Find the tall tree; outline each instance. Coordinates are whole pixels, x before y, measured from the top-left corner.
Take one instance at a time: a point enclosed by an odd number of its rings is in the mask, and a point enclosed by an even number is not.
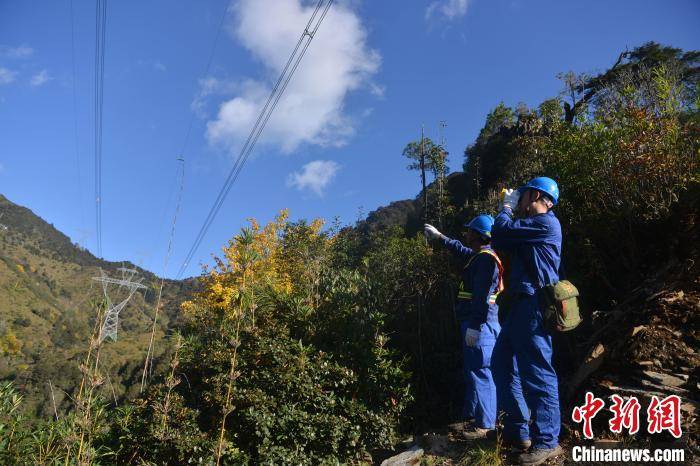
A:
[[[406,167],[410,170],[421,170],[421,150],[424,150],[425,158],[425,170],[434,172],[435,168],[434,163],[434,158],[429,154],[433,154],[439,146],[434,143],[431,139],[427,137],[423,139],[423,144],[421,148],[421,140],[413,141],[408,143],[403,150],[402,155],[408,159],[410,164]]]
[[[679,69],[681,80],[690,92],[697,92],[697,86],[700,79],[700,51],[689,51],[685,52],[681,49],[662,45],[655,42],[649,42],[630,51],[625,51],[620,54],[611,68],[606,71],[595,76],[577,75],[571,72],[559,74],[559,78],[565,83],[565,95],[570,101],[564,101],[565,121],[572,123],[575,118],[589,103],[593,103],[599,92],[629,72],[636,72],[641,68],[651,69],[663,65],[675,67]]]
[[[421,171],[422,191],[425,207],[425,213],[427,216],[428,206],[427,196],[428,190],[426,187],[427,180],[425,176],[425,172],[430,172],[437,183],[437,203],[435,206],[438,211],[438,217],[441,219],[444,206],[446,202],[443,189],[444,179],[447,173],[448,152],[440,145],[433,142],[430,138],[425,137],[421,140],[413,141],[407,144],[402,153],[403,156],[409,159],[408,169]]]
[[[421,178],[421,191],[423,199],[423,208],[424,222],[427,223],[428,213],[428,204],[426,184],[426,171],[432,171],[434,167],[428,155],[434,150],[435,145],[429,138],[425,138],[421,131],[421,140],[410,142],[404,149],[402,154],[412,162],[408,166],[408,170],[419,170]]]

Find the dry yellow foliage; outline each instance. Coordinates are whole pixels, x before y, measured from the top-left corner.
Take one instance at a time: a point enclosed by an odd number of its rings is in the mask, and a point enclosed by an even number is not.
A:
[[[274,294],[287,294],[292,292],[299,283],[299,279],[317,271],[314,258],[296,251],[286,252],[284,245],[284,234],[289,225],[288,220],[289,212],[285,209],[278,214],[275,219],[263,227],[254,219],[249,219],[249,227],[243,228],[240,234],[233,237],[223,249],[223,256],[215,258],[215,266],[201,278],[203,290],[191,300],[182,303],[182,308],[188,318],[201,321],[206,319],[210,312],[233,318],[244,312],[254,300],[248,297],[247,306],[244,302],[247,296],[255,290],[263,288]],[[321,233],[324,222],[317,218],[304,229],[304,240],[310,244],[329,241]]]
[[[11,355],[16,355],[20,352],[22,347],[22,343],[18,339],[15,334],[11,332],[7,332],[4,336],[0,337],[0,352],[4,354]]]

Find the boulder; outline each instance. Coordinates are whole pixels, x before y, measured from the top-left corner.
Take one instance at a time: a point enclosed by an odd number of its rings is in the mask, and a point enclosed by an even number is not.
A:
[[[417,446],[413,446],[408,450],[387,459],[382,462],[380,466],[409,466],[418,465],[420,462],[420,460],[424,453],[423,449]]]

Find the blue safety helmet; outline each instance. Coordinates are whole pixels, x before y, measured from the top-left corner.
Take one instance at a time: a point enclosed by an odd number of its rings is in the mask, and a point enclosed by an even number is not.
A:
[[[557,183],[552,179],[548,177],[536,177],[528,182],[528,183],[517,189],[521,195],[525,190],[534,189],[548,195],[551,199],[554,205],[558,204],[559,190]]]
[[[486,237],[491,238],[491,230],[494,223],[494,219],[489,215],[483,214],[475,217],[470,222],[465,225],[466,227],[479,233]]]

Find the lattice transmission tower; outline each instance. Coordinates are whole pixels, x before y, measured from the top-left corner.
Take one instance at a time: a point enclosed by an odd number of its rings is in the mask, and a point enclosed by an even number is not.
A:
[[[144,279],[140,277],[136,278],[138,272],[136,269],[120,268],[118,270],[121,274],[121,278],[112,278],[106,275],[104,271],[100,269],[101,277],[93,277],[93,280],[101,282],[107,307],[103,323],[100,328],[99,343],[101,343],[107,338],[117,341],[118,321],[118,317],[120,312],[139,289],[147,289],[146,285],[139,283]],[[117,286],[116,290],[112,289],[112,298],[109,293],[110,285]]]

